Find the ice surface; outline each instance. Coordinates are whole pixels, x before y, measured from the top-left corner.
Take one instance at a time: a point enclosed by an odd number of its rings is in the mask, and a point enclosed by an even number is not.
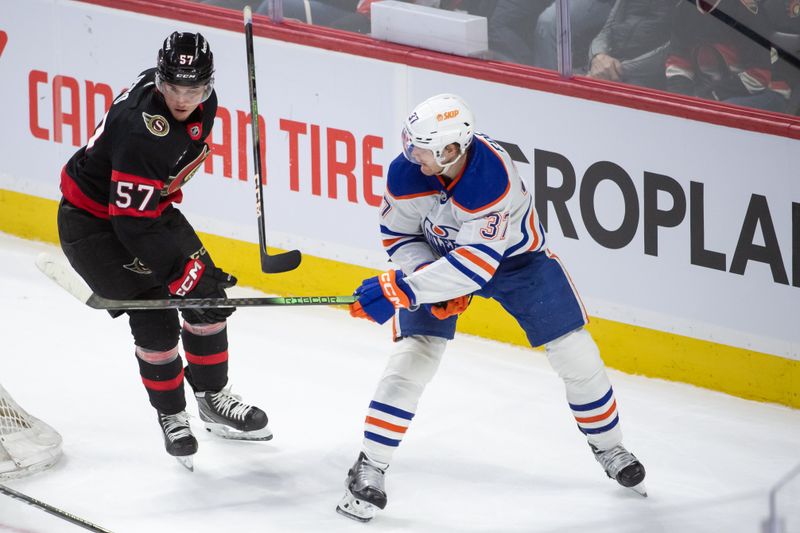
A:
[[[81,305],[34,268],[37,253],[55,248],[0,234],[1,382],[25,409],[58,429],[64,438],[64,459],[52,470],[6,485],[116,532],[454,532],[757,532],[767,513],[767,489],[800,461],[800,410],[745,400],[690,386],[611,371],[627,445],[646,465],[649,498],[644,499],[608,480],[593,458],[565,403],[562,385],[542,353],[463,335],[452,342],[436,377],[424,395],[416,417],[387,474],[388,506],[369,525],[360,524],[338,515],[334,509],[343,492],[344,475],[359,451],[364,413],[386,359],[391,331],[330,308],[255,308],[239,310],[230,321],[230,376],[234,391],[268,411],[275,439],[265,443],[228,442],[213,437],[202,429],[193,403],[189,403],[200,447],[192,474],[164,452],[158,425],[139,378],[127,321]],[[0,532],[76,532],[79,528],[0,494]],[[255,294],[252,290],[236,289],[234,295]]]

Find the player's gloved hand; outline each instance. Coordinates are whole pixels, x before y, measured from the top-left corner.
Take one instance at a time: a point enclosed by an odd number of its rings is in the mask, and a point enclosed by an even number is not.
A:
[[[226,298],[225,289],[233,286],[238,282],[235,277],[211,265],[206,265],[198,259],[190,259],[186,264],[182,274],[168,285],[169,292],[175,296],[187,298]],[[223,321],[235,311],[234,306],[224,308],[205,308],[183,309],[182,313],[185,319],[191,323],[214,323]]]
[[[392,318],[396,308],[407,308],[415,305],[415,294],[404,280],[405,276],[402,271],[391,270],[382,273],[378,276],[365,279],[353,294],[358,297],[358,301],[350,305],[350,313],[352,317],[365,318],[382,324]]]
[[[472,301],[472,294],[461,296],[446,301],[433,304],[424,304],[423,306],[435,317],[440,320],[446,319],[452,316],[460,314],[464,312]]]

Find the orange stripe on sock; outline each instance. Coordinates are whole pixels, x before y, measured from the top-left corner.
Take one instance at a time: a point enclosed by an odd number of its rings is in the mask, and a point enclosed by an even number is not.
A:
[[[577,422],[582,423],[588,423],[597,422],[605,419],[609,417],[613,413],[616,408],[616,401],[615,399],[612,405],[605,413],[598,415],[590,417],[581,418],[575,417]]]
[[[454,252],[460,255],[482,268],[490,274],[494,276],[496,269],[484,260],[478,256],[471,252],[463,248],[459,248]]]
[[[407,431],[407,427],[396,425],[374,417],[366,416],[365,423],[369,424],[389,430],[395,432],[400,433],[404,433]]]

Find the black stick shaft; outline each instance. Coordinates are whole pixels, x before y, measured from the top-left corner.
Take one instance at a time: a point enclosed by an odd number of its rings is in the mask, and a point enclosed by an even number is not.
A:
[[[65,511],[61,510],[46,503],[26,495],[0,484],[0,493],[1,493],[44,511],[54,516],[90,531],[98,533],[112,533],[111,531],[80,518]]]
[[[117,300],[104,298],[96,294],[92,294],[86,302],[87,305],[96,309],[119,310],[137,310],[203,308],[244,307],[285,306],[344,305],[353,303],[358,299],[353,296],[305,296],[237,298],[173,299],[123,300]]]
[[[250,98],[251,128],[253,143],[253,157],[255,178],[256,202],[259,236],[259,242],[264,253],[266,253],[266,244],[265,231],[263,222],[264,212],[262,175],[262,163],[260,151],[260,136],[258,120],[257,94],[252,23],[252,15],[248,5],[244,13],[249,92]]]
[[[253,143],[254,176],[256,197],[257,223],[258,224],[260,256],[262,272],[267,273],[277,273],[289,271],[298,267],[301,261],[301,254],[297,249],[274,255],[269,255],[266,241],[264,196],[262,179],[263,173],[263,163],[261,157],[261,145],[259,128],[257,98],[252,16],[250,6],[246,6],[243,11],[246,43],[251,124]]]

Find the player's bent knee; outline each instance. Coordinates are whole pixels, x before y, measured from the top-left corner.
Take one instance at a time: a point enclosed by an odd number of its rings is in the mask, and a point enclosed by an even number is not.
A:
[[[600,356],[599,349],[587,330],[580,328],[561,337],[545,345],[547,355],[551,365],[561,378],[567,381],[575,381],[588,380],[600,373],[604,372],[604,364]]]
[[[143,361],[155,365],[165,365],[177,359],[179,355],[177,343],[173,348],[166,350],[152,350],[136,346],[136,356]]]
[[[153,351],[161,351],[170,350],[178,344],[180,333],[180,326],[177,311],[172,309],[163,310],[129,311],[129,322],[136,346]]]
[[[384,373],[384,378],[399,378],[423,385],[428,383],[432,379],[436,372],[446,347],[447,340],[443,338],[430,336],[411,336],[402,339],[395,343],[394,348]]]

